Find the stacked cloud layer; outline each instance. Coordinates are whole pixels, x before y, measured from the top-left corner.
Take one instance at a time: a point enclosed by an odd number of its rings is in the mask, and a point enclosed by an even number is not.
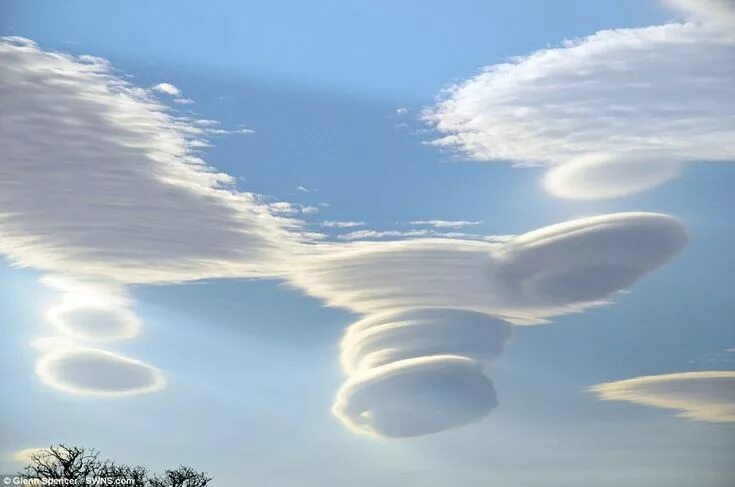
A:
[[[686,232],[679,221],[669,216],[646,213],[623,213],[581,219],[547,227],[511,239],[503,244],[446,240],[359,243],[346,246],[327,246],[299,266],[291,279],[294,284],[331,304],[369,315],[349,328],[342,341],[341,362],[348,379],[338,393],[333,411],[346,425],[357,432],[386,437],[404,437],[431,434],[480,419],[497,405],[495,390],[486,373],[487,364],[501,353],[510,336],[511,324],[539,323],[555,315],[576,311],[598,303],[665,263],[686,244]]]
[[[484,375],[483,366],[501,353],[511,334],[511,324],[488,315],[470,311],[442,308],[423,308],[371,316],[351,326],[343,339],[341,356],[344,370],[351,376],[338,393],[333,412],[354,431],[388,437],[403,437],[430,434],[477,420],[497,406],[496,394],[491,380]]]
[[[601,31],[582,39],[566,42],[562,47],[542,50],[506,63],[488,67],[480,74],[447,90],[444,100],[424,115],[441,135],[435,145],[455,148],[475,159],[549,165],[550,169],[545,180],[547,190],[560,197],[582,199],[617,197],[651,188],[678,176],[686,164],[695,161],[735,161],[735,42],[735,4],[728,0],[669,0],[694,16],[699,22]]]

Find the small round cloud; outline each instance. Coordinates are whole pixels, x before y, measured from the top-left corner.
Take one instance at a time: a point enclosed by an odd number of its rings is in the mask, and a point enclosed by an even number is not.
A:
[[[57,330],[70,337],[86,340],[110,341],[133,338],[140,333],[140,322],[135,314],[124,308],[113,306],[82,304],[74,304],[68,305],[62,304],[50,310],[48,316],[49,321]]]
[[[45,384],[71,394],[97,396],[124,396],[148,393],[162,389],[165,385],[165,379],[159,370],[142,362],[102,350],[77,348],[65,350],[43,356],[37,363],[36,371]]]

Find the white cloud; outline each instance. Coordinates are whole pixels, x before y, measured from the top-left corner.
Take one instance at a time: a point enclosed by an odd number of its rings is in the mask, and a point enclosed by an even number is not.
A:
[[[597,385],[591,388],[603,400],[625,401],[648,406],[679,411],[678,416],[692,420],[716,423],[735,422],[735,371],[699,371],[640,377]]]
[[[685,13],[701,21],[724,25],[725,26],[735,26],[735,0],[666,0],[666,3],[673,7],[681,10]]]
[[[366,222],[360,221],[330,221],[329,220],[321,222],[321,226],[327,228],[352,228],[364,226]]]
[[[94,58],[80,58],[44,51],[30,41],[13,39],[0,42],[0,61],[4,73],[0,89],[3,106],[0,116],[0,144],[3,162],[0,166],[0,251],[15,264],[64,273],[101,276],[129,283],[170,282],[211,277],[277,275],[283,250],[299,239],[294,222],[273,216],[256,195],[235,191],[231,176],[213,171],[196,153],[196,142],[221,129],[173,116],[145,90],[136,87],[116,76],[107,62]]]
[[[137,316],[129,309],[132,303],[124,288],[115,283],[65,278],[57,276],[49,276],[42,280],[44,284],[60,292],[60,298],[47,312],[46,319],[58,332],[70,338],[87,341],[113,341],[133,338],[139,334],[141,324]]]
[[[546,188],[557,196],[577,199],[617,197],[651,188],[678,176],[687,163],[695,161],[735,161],[735,76],[735,31],[710,23],[686,23],[631,29],[606,30],[582,39],[566,42],[563,47],[541,50],[508,63],[488,67],[480,74],[448,90],[444,100],[423,116],[443,136],[434,142],[438,146],[455,148],[478,160],[541,164],[552,168],[545,181]],[[732,1],[678,1],[721,16],[721,10],[735,14]]]
[[[453,356],[433,356],[405,360],[373,369],[355,378],[349,379],[338,393],[333,410],[336,416],[356,432],[391,438],[417,436],[435,433],[475,421],[485,415],[497,406],[496,394],[491,380],[484,375],[478,363],[469,359]]]
[[[182,105],[190,105],[195,103],[192,99],[186,98],[176,98],[172,101],[175,103]]]
[[[360,321],[350,327],[343,338],[341,346],[341,360],[343,368],[350,377],[337,395],[334,412],[347,426],[358,432],[392,437],[415,436],[433,433],[479,419],[497,405],[493,384],[484,374],[483,365],[500,355],[511,334],[511,324],[484,314],[454,309],[424,308],[374,315]]]
[[[142,362],[106,351],[94,349],[74,347],[46,354],[37,362],[36,371],[46,385],[66,392],[78,395],[107,396],[124,396],[148,393],[164,388],[166,382],[159,370]]]
[[[290,280],[296,286],[334,306],[365,314],[415,307],[448,307],[488,313],[517,322],[537,322],[555,314],[570,312],[597,304],[618,290],[628,287],[644,275],[663,264],[686,244],[686,233],[681,223],[670,216],[647,213],[622,213],[582,219],[551,226],[513,238],[504,243],[446,239],[425,239],[379,242],[353,242],[349,244],[316,244],[313,252],[294,263]]]
[[[161,93],[173,96],[181,96],[181,91],[177,87],[172,84],[168,83],[161,83],[153,86],[152,90]]]
[[[10,457],[13,461],[24,465],[30,462],[32,456],[36,455],[45,451],[45,448],[27,448],[12,453]]]
[[[517,324],[541,323],[553,316],[602,304],[609,296],[634,284],[640,277],[664,264],[685,245],[687,238],[682,224],[670,216],[646,213],[623,213],[588,218],[557,224],[496,243],[446,239],[318,244],[319,250],[294,265],[291,283],[333,306],[343,307],[367,316],[347,330],[341,345],[341,365],[348,378],[337,395],[333,411],[342,422],[357,432],[386,437],[403,437],[430,434],[478,420],[497,405],[493,383],[484,373],[485,364],[499,355],[510,336],[510,322]]]
[[[434,220],[419,220],[410,222],[411,225],[422,226],[429,226],[437,228],[461,228],[467,226],[471,226],[478,225],[484,223],[481,221],[453,220],[446,220],[436,219]]]
[[[0,96],[5,102],[0,115],[0,252],[15,264],[76,277],[46,280],[62,294],[52,318],[61,334],[36,342],[41,356],[36,369],[45,384],[72,394],[117,396],[157,391],[165,385],[161,372],[147,364],[106,351],[79,346],[78,340],[128,338],[138,332],[124,284],[161,283],[220,277],[279,277],[332,305],[367,315],[369,321],[384,313],[418,317],[415,324],[382,323],[377,343],[360,337],[354,355],[369,349],[371,356],[347,382],[339,394],[334,411],[357,428],[386,436],[425,434],[474,421],[497,405],[492,382],[484,375],[482,360],[500,352],[505,339],[501,332],[477,350],[471,340],[483,334],[470,321],[494,323],[500,331],[502,320],[528,324],[597,304],[667,261],[686,243],[685,230],[676,219],[658,214],[630,213],[589,218],[552,226],[513,238],[491,242],[436,238],[387,242],[313,243],[297,221],[277,216],[314,214],[316,207],[264,202],[265,198],[236,190],[232,177],[213,171],[198,154],[208,137],[230,133],[211,121],[176,117],[147,90],[136,87],[116,75],[106,61],[43,51],[29,41],[13,39],[0,43],[0,62],[4,70]],[[447,311],[411,311],[407,308],[455,308]],[[436,237],[435,229],[412,229]],[[469,319],[473,312],[495,316]],[[456,337],[446,323],[455,323]],[[446,237],[466,236],[455,231]],[[448,396],[460,405],[445,403]]]

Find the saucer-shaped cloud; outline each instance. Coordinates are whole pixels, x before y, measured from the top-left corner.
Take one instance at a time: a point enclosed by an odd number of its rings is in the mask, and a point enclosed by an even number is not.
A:
[[[50,308],[46,316],[48,322],[64,335],[74,339],[109,341],[133,338],[138,335],[140,328],[140,320],[129,308],[131,300],[123,286],[115,282],[55,276],[46,276],[41,280],[45,285],[61,293],[60,301]]]
[[[547,189],[557,196],[568,198],[602,198],[622,196],[656,186],[678,176],[685,164],[694,161],[734,161],[735,154],[735,29],[721,21],[735,18],[735,8],[731,0],[669,0],[697,13],[705,23],[672,24],[643,28],[600,31],[586,38],[566,42],[562,47],[541,50],[507,63],[488,67],[480,74],[447,90],[443,100],[424,117],[442,135],[434,144],[456,149],[478,160],[515,162],[521,164],[544,164],[552,168],[545,181]]]
[[[592,391],[596,392],[601,400],[625,401],[643,405],[680,411],[677,416],[699,421],[716,423],[735,422],[735,371],[701,371],[651,376],[647,376],[601,384],[593,387]]]
[[[0,252],[17,264],[57,272],[101,276],[125,282],[177,281],[210,277],[271,275],[278,272],[279,252],[300,237],[290,220],[273,216],[256,195],[236,191],[231,176],[213,171],[196,151],[210,131],[209,122],[177,117],[148,90],[131,85],[104,60],[87,56],[77,57],[43,50],[26,39],[6,38],[0,42],[0,65],[4,66],[0,90],[3,107],[0,113],[0,228]]]
[[[350,377],[338,393],[333,410],[338,418],[355,431],[384,437],[404,437],[424,435],[463,425],[481,418],[498,405],[492,381],[484,375],[482,366],[500,355],[511,334],[511,325],[503,320],[477,312],[444,308],[425,308],[404,310],[371,316],[352,325],[345,334],[341,346],[341,360],[344,371]]]
[[[62,305],[52,308],[49,312],[48,317],[51,324],[58,330],[66,335],[83,340],[99,340],[106,341],[128,339],[137,336],[140,330],[140,321],[134,313],[124,308],[89,305],[76,304],[72,305]]]
[[[295,265],[290,279],[293,284],[334,306],[344,307],[359,313],[370,314],[409,308],[443,307],[476,311],[494,315],[517,323],[541,321],[545,318],[595,305],[615,292],[627,287],[668,260],[684,246],[687,239],[684,226],[674,217],[650,213],[621,213],[580,219],[548,227],[513,238],[504,243],[433,239],[386,242],[361,242],[348,245],[322,245],[321,251]]]
[[[506,342],[510,339],[512,326],[508,322],[485,314],[454,309],[438,308],[422,308],[374,315],[357,322],[348,329],[341,343],[341,359],[344,370],[349,374],[406,359],[435,355],[454,355],[467,357],[479,362],[489,362],[500,355]]]
[[[435,433],[478,420],[497,406],[496,394],[491,380],[483,374],[480,364],[470,359],[453,356],[433,356],[403,360],[375,368],[349,379],[338,393],[332,412],[355,432],[393,438],[419,436]]]
[[[165,386],[165,380],[160,372],[155,368],[142,362],[102,350],[81,348],[71,348],[43,356],[37,363],[36,372],[45,384],[71,394],[97,396],[124,396],[148,393],[161,389]]]

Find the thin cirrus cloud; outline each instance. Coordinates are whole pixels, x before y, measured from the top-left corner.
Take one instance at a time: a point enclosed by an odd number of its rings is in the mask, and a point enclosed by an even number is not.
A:
[[[686,164],[698,161],[735,161],[735,82],[735,33],[730,22],[735,18],[735,3],[725,0],[670,0],[694,15],[699,22],[677,23],[643,28],[600,31],[588,37],[566,42],[560,48],[544,49],[508,62],[485,68],[482,73],[447,90],[443,100],[435,107],[425,112],[424,117],[441,135],[433,144],[456,149],[475,159],[545,165],[549,167],[543,183],[550,192],[563,198],[582,199],[619,197],[652,188],[679,176]]]
[[[591,390],[597,394],[600,399],[611,401],[623,401],[653,407],[678,411],[678,416],[693,420],[714,423],[735,423],[735,371],[698,371],[639,377],[592,386]]]
[[[437,219],[435,220],[418,220],[409,222],[411,225],[420,226],[428,226],[438,228],[461,228],[467,226],[472,226],[484,223],[480,221],[454,220],[445,220]]]

